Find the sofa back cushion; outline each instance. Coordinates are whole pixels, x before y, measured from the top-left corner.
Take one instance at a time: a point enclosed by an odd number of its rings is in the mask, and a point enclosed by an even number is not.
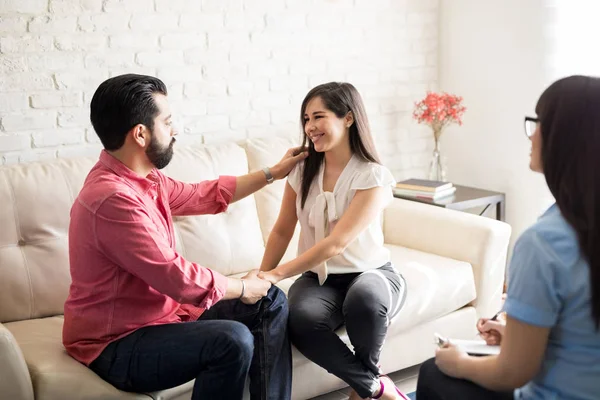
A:
[[[95,160],[88,158],[65,159],[47,163],[26,164],[0,168],[0,322],[4,322],[49,316],[63,313],[63,305],[67,295],[70,282],[67,235],[68,229],[70,208]]]
[[[174,217],[177,251],[186,259],[227,275],[243,272],[259,267],[264,251],[264,246],[254,196],[249,196],[230,205],[226,212],[216,215]],[[164,170],[167,175],[185,182],[195,182],[216,178],[220,175],[243,175],[248,173],[248,161],[244,149],[235,143],[177,148],[173,160]]]
[[[298,146],[298,142],[286,137],[271,137],[267,138],[255,138],[247,140],[244,144],[248,158],[249,171],[257,171],[266,166],[272,166],[280,160],[288,149]],[[266,245],[270,233],[278,217],[281,206],[286,180],[282,179],[277,181],[261,190],[255,193],[254,197],[256,201],[258,215],[260,220],[260,226],[264,242]],[[286,261],[296,256],[297,252],[300,228],[298,223],[294,236],[290,242],[282,261]]]

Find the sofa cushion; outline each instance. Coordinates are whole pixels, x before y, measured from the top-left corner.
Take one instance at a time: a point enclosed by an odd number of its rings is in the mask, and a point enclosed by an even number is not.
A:
[[[145,395],[140,395],[123,392],[118,390],[98,377],[95,373],[68,355],[63,347],[61,339],[63,321],[63,317],[51,317],[47,318],[27,320],[9,323],[5,325],[11,332],[19,344],[27,364],[33,384],[36,399],[53,400],[76,398],[101,399],[150,399]]]
[[[186,259],[217,271],[225,275],[235,274],[259,267],[264,251],[264,246],[254,196],[249,196],[231,205],[225,213],[213,215],[174,217],[175,232],[178,252]],[[248,161],[243,148],[233,143],[212,146],[194,146],[177,148],[173,159],[164,171],[169,177],[186,182],[195,182],[216,178],[220,175],[243,175],[248,173]]]
[[[257,171],[267,166],[271,166],[277,163],[283,156],[288,149],[298,146],[298,142],[288,137],[271,137],[269,138],[255,138],[247,140],[243,145],[247,152],[249,171]],[[265,244],[279,214],[284,190],[287,181],[283,179],[277,181],[254,194],[263,239]],[[297,254],[300,227],[297,225],[295,233],[282,259],[284,262],[294,258]]]
[[[450,313],[468,304],[475,299],[476,295],[473,271],[469,263],[435,255],[394,245],[385,245],[391,252],[391,259],[397,269],[404,277],[407,283],[407,296],[406,301],[402,309],[394,319],[388,334],[392,334],[409,329],[415,326],[435,319]]]
[[[61,342],[63,321],[63,316],[7,323],[6,326],[11,332],[17,341],[24,355],[31,376],[36,400],[92,399],[105,400],[119,399],[172,400],[183,398],[189,399],[193,388],[193,381],[170,389],[144,394],[140,394],[121,391],[117,389],[97,376],[94,372],[68,355]]]
[[[48,163],[33,163],[0,168],[0,260],[0,321],[5,322],[33,318],[45,317],[62,313],[70,282],[67,245],[67,234],[71,204],[79,191],[87,174],[95,161],[86,157],[74,160],[64,159]]]

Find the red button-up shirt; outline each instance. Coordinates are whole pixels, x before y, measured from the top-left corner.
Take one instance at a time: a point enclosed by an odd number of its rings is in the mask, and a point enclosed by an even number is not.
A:
[[[197,319],[203,311],[222,298],[227,290],[227,278],[217,272],[188,261],[176,252],[172,215],[216,214],[227,209],[236,187],[236,177],[222,176],[217,180],[193,184],[176,181],[154,169],[147,177],[141,177],[104,150],[98,162],[90,172],[72,208],[69,232],[69,252],[72,283],[64,308],[63,342],[68,353],[76,359],[87,365],[97,358],[108,344],[142,327]]]

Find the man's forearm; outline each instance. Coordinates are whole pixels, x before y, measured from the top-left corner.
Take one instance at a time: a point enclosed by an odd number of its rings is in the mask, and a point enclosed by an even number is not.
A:
[[[242,282],[240,279],[228,278],[228,286],[224,296],[221,300],[225,300],[236,299],[240,298],[240,297],[242,293]]]
[[[236,188],[231,202],[234,202],[244,198],[249,195],[254,193],[267,185],[267,173],[270,173],[273,180],[276,180],[285,178],[295,165],[300,161],[304,159],[308,156],[308,152],[301,148],[295,148],[287,151],[281,161],[269,168],[267,172],[261,170],[245,175],[236,177]]]
[[[244,198],[247,196],[252,194],[261,189],[267,185],[267,181],[265,173],[261,170],[245,175],[236,177],[236,188],[231,202],[235,202]]]

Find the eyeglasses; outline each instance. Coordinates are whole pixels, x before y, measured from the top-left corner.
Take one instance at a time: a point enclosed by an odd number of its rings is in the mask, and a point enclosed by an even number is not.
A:
[[[534,135],[538,122],[539,124],[539,120],[538,118],[528,117],[526,116],[524,120],[525,133],[528,138],[530,138]]]

